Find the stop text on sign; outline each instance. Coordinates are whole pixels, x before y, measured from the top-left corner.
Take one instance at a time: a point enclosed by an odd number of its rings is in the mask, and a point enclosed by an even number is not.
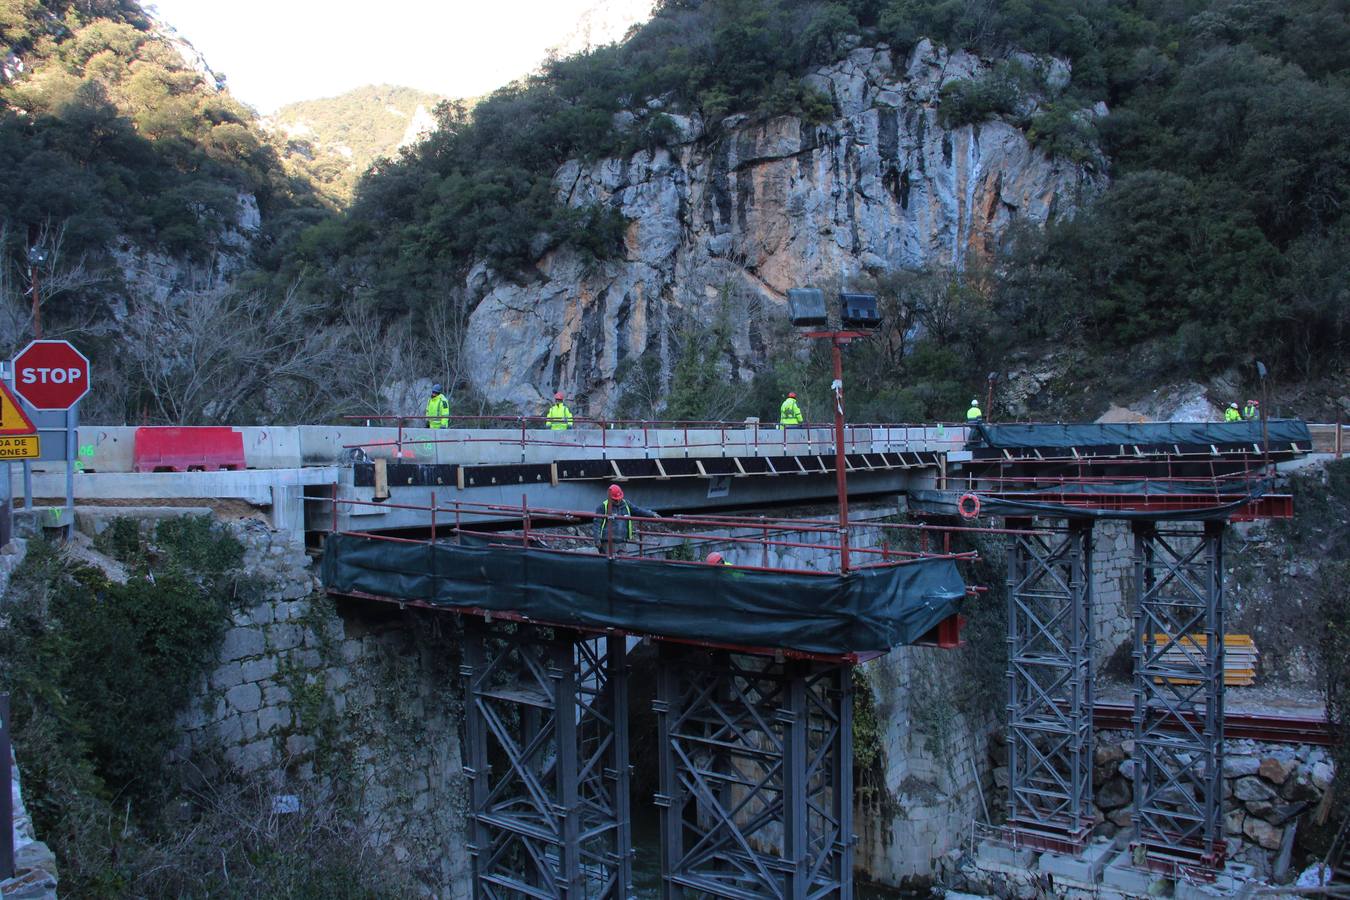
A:
[[[73,384],[79,382],[84,376],[84,372],[78,367],[60,368],[48,368],[28,367],[20,370],[19,375],[21,384]]]
[[[68,410],[90,390],[90,365],[88,359],[67,341],[39,340],[32,342],[14,358],[15,392],[33,408],[41,410]]]

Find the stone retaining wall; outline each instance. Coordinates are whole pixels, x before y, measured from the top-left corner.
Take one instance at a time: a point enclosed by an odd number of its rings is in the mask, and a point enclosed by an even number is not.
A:
[[[855,831],[859,837],[855,869],[868,879],[891,885],[919,885],[936,873],[935,865],[942,855],[966,839],[988,781],[987,740],[994,723],[988,716],[975,716],[958,709],[953,702],[955,673],[951,661],[954,651],[920,647],[902,647],[861,667],[874,694],[874,708],[881,746],[883,795],[862,778],[855,808]]]
[[[1330,756],[1323,748],[1306,745],[1267,744],[1248,740],[1225,741],[1223,771],[1224,836],[1228,843],[1228,858],[1251,865],[1261,878],[1271,876],[1273,862],[1288,828],[1318,809],[1334,775]],[[1134,769],[1133,740],[1126,736],[1099,735],[1095,753],[1094,788],[1100,820],[1097,833],[1109,837],[1131,824],[1132,781]]]
[[[1134,543],[1129,523],[1116,521],[1103,521],[1095,524],[1093,542],[1093,625],[1092,650],[1094,667],[1100,668],[1121,644],[1132,639],[1132,622],[1130,615],[1135,589],[1135,579],[1133,555]]]
[[[249,601],[235,615],[213,670],[199,683],[196,702],[180,718],[181,737],[169,762],[198,769],[206,779],[229,771],[272,779],[280,795],[295,780],[342,795],[372,844],[412,873],[426,890],[442,897],[467,897],[469,861],[464,840],[465,785],[460,764],[458,642],[451,617],[438,617],[387,607],[340,610],[320,590],[304,545],[253,520],[230,526],[246,547],[244,569],[255,584]]]
[[[1230,860],[1251,866],[1258,878],[1272,877],[1276,852],[1280,850],[1287,829],[1318,811],[1335,773],[1327,750],[1315,746],[1260,743],[1249,740],[1226,740],[1223,773],[1224,835]],[[1133,779],[1135,762],[1131,757],[1135,744],[1127,733],[1100,733],[1097,737],[1094,760],[1095,837],[1111,838],[1129,831],[1132,825]],[[1004,745],[996,740],[990,744],[996,787],[996,802],[1005,803],[1008,774]]]

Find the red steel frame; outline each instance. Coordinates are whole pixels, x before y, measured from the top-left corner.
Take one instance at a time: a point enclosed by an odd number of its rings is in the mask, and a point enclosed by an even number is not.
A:
[[[1198,459],[1187,460],[1184,456],[1167,455],[1135,458],[1099,457],[990,461],[990,466],[997,465],[1000,474],[992,476],[971,475],[970,480],[977,493],[1008,500],[1046,503],[1085,509],[1165,513],[1229,505],[1247,499],[1267,476],[1266,463],[1261,459],[1204,456],[1210,467],[1209,476],[1178,474],[1173,467],[1184,464],[1195,465]],[[1285,494],[1266,494],[1235,510],[1229,518],[1234,521],[1251,521],[1259,519],[1293,518],[1293,496]],[[1035,475],[1003,474],[1011,465],[1036,465],[1042,463],[1071,463],[1079,470],[1077,475]],[[1108,487],[1131,481],[1143,485],[1143,492],[1064,493],[1036,489],[1073,484]],[[1106,468],[1127,470],[1136,466],[1155,469],[1160,465],[1167,466],[1167,474],[1161,476],[1149,474],[1133,477],[1126,473],[1092,474]],[[1187,488],[1186,492],[1148,494],[1148,485],[1164,485]],[[1220,472],[1216,463],[1239,464],[1243,467],[1238,471]]]
[[[1235,711],[1227,710],[1224,716],[1224,734],[1226,738],[1243,738],[1280,743],[1294,743],[1330,746],[1335,743],[1335,736],[1326,717],[1298,716]],[[1133,705],[1120,703],[1096,703],[1093,712],[1094,726],[1100,730],[1129,730],[1132,726]],[[1188,720],[1194,725],[1198,720],[1188,715]],[[1177,723],[1176,728],[1181,729],[1181,723]]]
[[[457,501],[445,506],[432,494],[429,506],[339,499],[333,491],[331,532],[399,543],[429,544],[438,540],[443,530],[456,537],[467,534],[497,542],[500,546],[526,545],[539,538],[538,521],[543,519],[550,526],[589,522],[602,516],[586,512],[529,506],[524,495],[520,507]],[[838,534],[838,523],[829,520],[742,518],[727,516],[696,516],[655,519],[615,516],[614,521],[635,523],[637,535],[656,535],[652,523],[700,528],[743,528],[759,532],[757,536],[738,536],[700,531],[659,532],[664,536],[763,546],[766,558],[769,546],[798,547],[839,551],[841,546],[774,538],[781,533]],[[870,522],[852,527],[918,533],[920,550],[856,548],[852,552],[880,556],[881,560],[852,568],[853,570],[901,565],[916,559],[946,559],[970,562],[979,558],[975,551],[954,552],[951,548],[952,534],[1034,534],[1039,532],[1022,529]],[[857,663],[883,655],[878,652],[826,655],[775,648],[753,647],[672,638],[667,636],[538,621],[514,612],[489,611],[471,607],[450,607],[359,592],[332,592],[336,595],[435,609],[464,614],[585,630],[595,633],[615,633],[735,651],[813,660]],[[342,504],[425,511],[428,515],[428,537],[409,537],[353,530],[339,531],[338,508]],[[950,649],[962,645],[960,630],[965,618],[955,614],[937,625],[927,645]],[[519,524],[519,529],[504,532],[465,528],[461,521],[465,510]],[[641,555],[645,547],[639,542],[639,556],[614,552],[613,527],[609,528],[608,556],[613,559],[642,560],[680,566],[706,566],[702,561],[669,560]],[[759,565],[736,565],[739,569],[827,577],[832,573]],[[546,532],[550,540],[574,541],[589,546],[594,540],[588,535],[564,535],[552,530]],[[967,593],[974,596],[988,589],[970,585]],[[572,552],[565,550],[535,547],[546,552]],[[942,549],[928,550],[930,543],[938,543]],[[442,514],[452,514],[451,520],[442,519]],[[931,540],[937,534],[941,542]]]

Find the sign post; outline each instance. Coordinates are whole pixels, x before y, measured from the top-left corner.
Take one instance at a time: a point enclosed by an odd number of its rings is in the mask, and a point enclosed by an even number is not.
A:
[[[3,826],[0,830],[0,879],[11,879],[14,874],[14,853],[13,805],[11,760],[10,693],[0,693],[0,777],[3,781],[0,791],[0,822]]]
[[[40,442],[34,423],[18,402],[4,379],[8,377],[9,371],[0,372],[0,461],[4,461],[4,484],[0,494],[0,546],[4,546],[10,542],[13,532],[12,471],[11,461],[18,459],[25,461],[40,456]]]
[[[66,536],[73,534],[74,522],[74,465],[77,448],[78,403],[88,393],[90,386],[90,364],[87,358],[67,341],[49,340],[34,340],[15,357],[13,367],[16,392],[36,411],[64,411],[64,457],[66,464]]]

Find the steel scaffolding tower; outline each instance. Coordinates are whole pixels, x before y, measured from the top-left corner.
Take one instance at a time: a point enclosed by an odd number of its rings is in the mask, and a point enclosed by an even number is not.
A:
[[[792,900],[852,897],[853,824],[852,819],[852,665],[848,663],[776,659],[663,643],[660,650],[657,699],[660,782],[656,803],[662,810],[662,897],[700,896]]]
[[[1019,844],[1072,852],[1083,847],[1093,826],[1092,791],[1093,739],[1093,677],[1090,644],[1092,629],[1092,523],[1088,520],[1070,520],[1065,527],[1011,535],[1008,553],[1008,749],[1009,753],[1008,838]],[[1009,527],[1031,529],[1031,520],[1008,520]]]
[[[1222,864],[1221,793],[1224,702],[1223,548],[1224,522],[1215,521],[1160,529],[1155,522],[1135,524],[1136,603],[1134,611],[1134,837],[1152,866],[1213,869]]]
[[[470,852],[474,861],[474,898],[631,898],[632,864],[629,784],[626,652],[624,637],[597,637],[566,630],[465,617],[464,677],[466,682],[465,769],[471,784]]]

